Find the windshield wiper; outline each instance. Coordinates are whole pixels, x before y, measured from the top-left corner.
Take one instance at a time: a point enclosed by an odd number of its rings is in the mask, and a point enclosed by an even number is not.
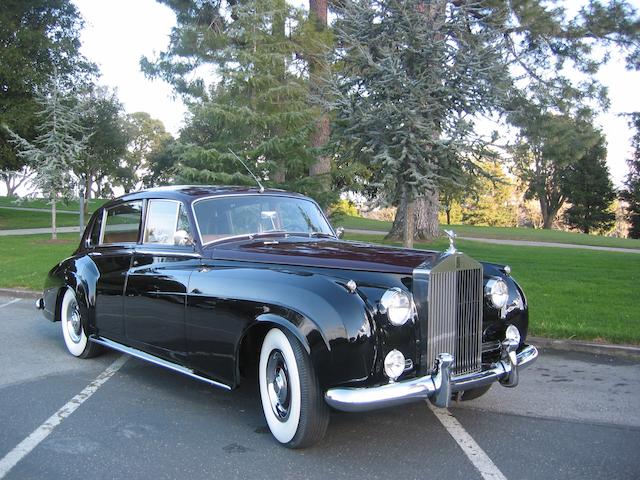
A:
[[[313,237],[334,238],[336,237],[333,234],[324,232],[309,232],[309,236],[312,237]]]

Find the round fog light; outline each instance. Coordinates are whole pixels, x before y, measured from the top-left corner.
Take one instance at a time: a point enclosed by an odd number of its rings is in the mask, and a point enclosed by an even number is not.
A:
[[[519,332],[518,328],[514,325],[509,325],[506,330],[505,335],[505,340],[507,340],[515,343],[520,344],[521,338],[520,332]]]
[[[394,382],[403,372],[405,367],[405,358],[403,354],[399,351],[395,349],[389,352],[385,358],[384,365],[385,374]]]

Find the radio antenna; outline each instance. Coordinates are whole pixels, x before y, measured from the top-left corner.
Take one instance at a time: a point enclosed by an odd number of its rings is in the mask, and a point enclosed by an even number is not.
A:
[[[229,152],[242,164],[247,171],[253,178],[255,180],[259,187],[259,192],[262,193],[264,192],[264,188],[260,181],[259,180],[248,167],[242,159],[229,148],[228,147]]]

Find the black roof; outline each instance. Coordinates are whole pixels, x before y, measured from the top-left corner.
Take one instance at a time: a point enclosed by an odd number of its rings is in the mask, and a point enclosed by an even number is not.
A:
[[[275,194],[291,196],[302,198],[308,198],[303,195],[279,189],[265,189],[262,193],[258,187],[238,186],[189,185],[179,185],[175,186],[167,186],[148,189],[123,195],[107,203],[106,206],[123,201],[136,200],[148,198],[163,198],[183,201],[189,203],[199,198],[206,197],[245,194]]]

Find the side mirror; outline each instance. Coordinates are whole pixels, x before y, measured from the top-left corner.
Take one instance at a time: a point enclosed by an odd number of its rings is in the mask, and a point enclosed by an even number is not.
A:
[[[336,234],[339,239],[341,239],[344,235],[344,231],[345,231],[344,227],[341,226],[336,229]]]
[[[193,245],[193,240],[189,234],[186,230],[177,230],[174,235],[174,245],[185,246],[189,245]]]

